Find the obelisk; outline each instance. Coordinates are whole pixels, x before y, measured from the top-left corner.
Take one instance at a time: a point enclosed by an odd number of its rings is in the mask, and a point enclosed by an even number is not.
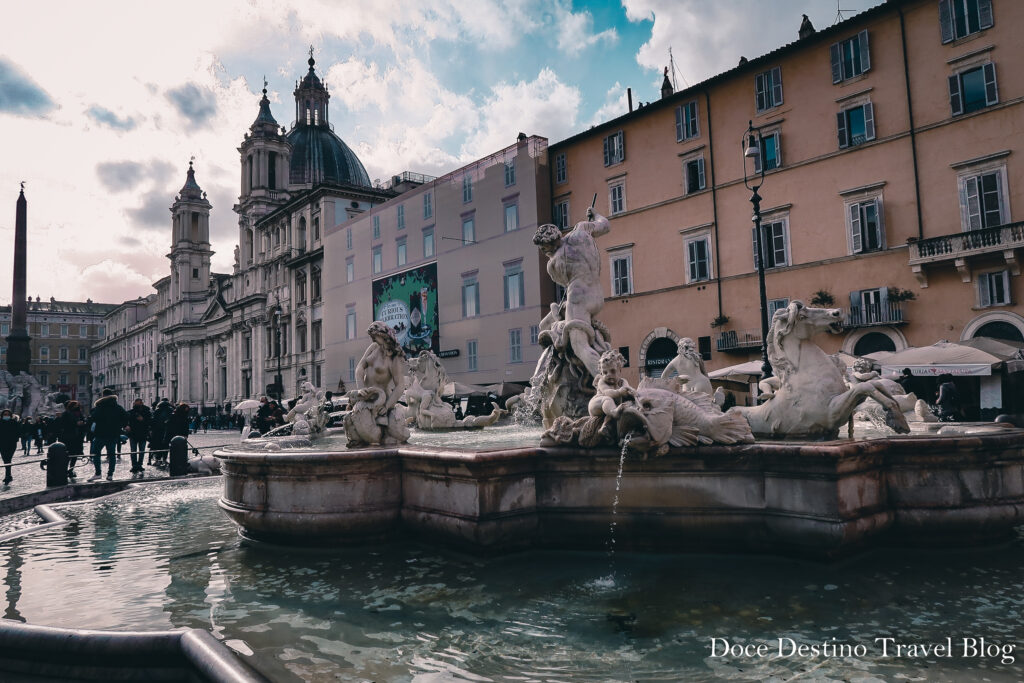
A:
[[[27,220],[27,205],[22,186],[16,206],[16,217],[13,280],[12,311],[11,331],[7,339],[7,370],[15,375],[29,372],[30,358],[30,339],[27,328],[26,284]]]

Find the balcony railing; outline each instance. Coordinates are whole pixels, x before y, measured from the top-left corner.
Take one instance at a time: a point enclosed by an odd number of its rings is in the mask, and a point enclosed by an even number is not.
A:
[[[716,341],[717,350],[726,352],[735,351],[744,351],[753,348],[759,348],[762,344],[762,338],[760,330],[735,331],[725,331],[720,333]]]
[[[1017,222],[1000,226],[936,237],[909,243],[909,265],[957,259],[969,256],[1017,248],[1024,247],[1024,222]]]
[[[844,317],[844,328],[856,328],[883,325],[901,325],[907,322],[903,314],[901,302],[888,302],[884,304],[876,304],[860,307],[851,307]]]

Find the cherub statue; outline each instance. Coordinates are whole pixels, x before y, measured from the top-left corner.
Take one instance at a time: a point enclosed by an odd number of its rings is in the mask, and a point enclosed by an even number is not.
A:
[[[599,359],[599,373],[595,378],[594,383],[597,393],[589,402],[588,411],[591,416],[596,417],[605,416],[599,431],[601,435],[611,440],[615,438],[613,427],[614,422],[621,415],[623,403],[635,399],[635,391],[620,375],[626,360],[618,350],[614,349],[603,352]]]

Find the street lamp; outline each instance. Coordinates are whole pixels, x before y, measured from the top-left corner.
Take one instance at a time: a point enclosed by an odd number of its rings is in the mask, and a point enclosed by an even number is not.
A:
[[[275,376],[275,387],[278,401],[283,400],[283,384],[281,372],[281,354],[282,350],[281,341],[281,320],[282,312],[280,306],[276,306],[273,315],[275,335],[275,354],[277,358],[277,372]]]
[[[758,278],[762,342],[762,380],[772,376],[772,368],[768,358],[767,347],[769,324],[765,279],[766,241],[761,222],[760,201],[759,190],[763,183],[765,172],[765,163],[761,156],[763,147],[763,138],[760,127],[753,127],[752,121],[748,121],[748,130],[743,134],[744,157],[743,162],[745,187],[752,192],[750,199],[753,206],[752,220],[757,238],[757,246],[758,252],[756,262]],[[755,159],[755,173],[752,178],[747,172],[747,158]]]

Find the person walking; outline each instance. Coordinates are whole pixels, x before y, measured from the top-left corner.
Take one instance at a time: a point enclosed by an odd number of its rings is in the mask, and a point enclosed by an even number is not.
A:
[[[20,425],[21,431],[21,443],[24,456],[28,456],[30,453],[30,448],[34,437],[35,427],[31,418],[26,416],[22,418]]]
[[[166,436],[168,443],[176,436],[182,436],[187,439],[191,432],[189,415],[190,411],[190,405],[182,401],[175,409],[173,413],[167,422]]]
[[[5,464],[5,477],[2,483],[6,486],[10,484],[13,479],[10,464],[17,449],[19,440],[21,436],[21,428],[19,422],[11,410],[5,408],[0,413],[0,456]]]
[[[145,470],[143,463],[147,442],[150,437],[150,429],[152,421],[152,414],[141,398],[136,398],[132,408],[128,414],[128,432],[131,457],[131,474],[142,474]]]
[[[90,453],[93,459],[94,475],[88,481],[94,481],[101,478],[101,458],[104,448],[107,453],[108,466],[106,480],[112,480],[116,464],[117,448],[123,429],[128,423],[128,414],[118,403],[117,397],[110,388],[103,390],[101,398],[97,400],[90,415],[91,429],[91,444]]]
[[[54,422],[55,437],[65,445],[68,457],[68,476],[70,480],[76,477],[74,470],[78,456],[84,455],[83,444],[86,432],[86,421],[80,403],[72,399],[65,406],[65,410]]]
[[[957,421],[962,419],[959,393],[953,379],[952,375],[948,374],[944,374],[939,377],[940,385],[938,391],[936,403],[939,409],[939,420],[948,422]]]
[[[161,398],[154,409],[150,429],[150,437],[149,464],[160,465],[166,461],[169,438],[166,433],[167,422],[173,413],[174,408],[166,398]]]

